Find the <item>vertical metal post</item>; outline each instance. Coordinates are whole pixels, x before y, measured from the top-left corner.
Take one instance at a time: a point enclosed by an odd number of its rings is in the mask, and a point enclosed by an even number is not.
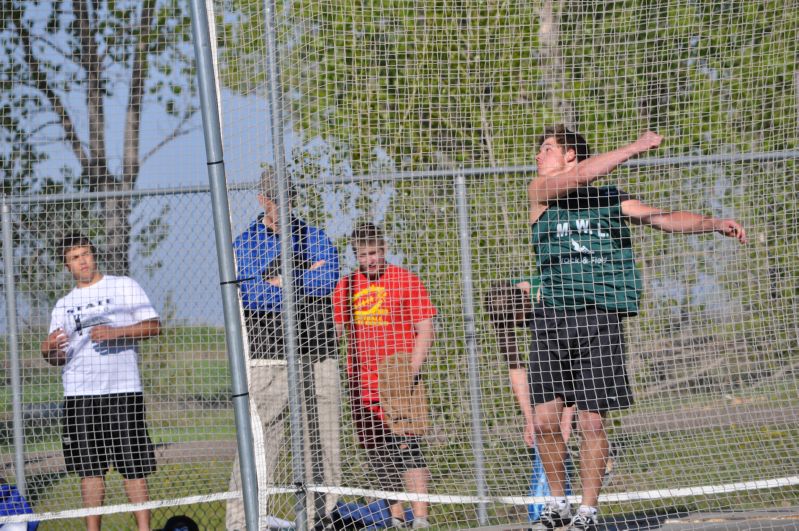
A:
[[[296,529],[303,531],[309,526],[306,511],[306,492],[303,485],[305,472],[304,461],[301,390],[296,319],[296,301],[293,274],[293,241],[291,235],[291,206],[289,188],[289,178],[286,168],[280,70],[276,33],[276,2],[272,0],[264,0],[265,14],[265,37],[269,107],[271,123],[271,134],[274,163],[278,186],[279,219],[281,251],[281,273],[283,278],[282,297],[282,311],[287,364],[287,372],[289,396],[289,412],[292,458],[292,470],[294,484],[297,488],[295,501]]]
[[[247,381],[241,318],[238,299],[238,287],[233,252],[232,235],[224,164],[219,111],[207,14],[205,0],[191,0],[192,22],[202,116],[215,234],[226,334],[226,341],[231,372],[232,396],[237,432],[237,440],[242,483],[242,491],[247,529],[253,531],[258,530],[258,490]]]
[[[18,326],[17,320],[13,249],[13,237],[10,206],[3,200],[2,205],[2,233],[6,306],[12,394],[12,413],[15,467],[15,478],[18,489],[22,495],[26,496],[26,481],[24,467],[24,428],[22,412],[22,396],[19,351]]]
[[[472,428],[473,451],[475,466],[477,496],[484,500],[487,493],[484,454],[484,445],[482,433],[482,413],[479,363],[476,345],[475,310],[473,291],[472,253],[471,249],[467,191],[466,190],[466,180],[464,174],[460,174],[455,177],[455,189],[458,220],[459,244],[461,253],[461,279],[462,283],[465,336],[467,352]],[[487,503],[482,501],[478,505],[478,520],[481,526],[487,525]]]

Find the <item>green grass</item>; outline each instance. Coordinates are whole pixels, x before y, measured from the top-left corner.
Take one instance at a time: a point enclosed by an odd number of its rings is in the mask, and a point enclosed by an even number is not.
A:
[[[235,439],[235,431],[230,392],[230,373],[225,351],[225,338],[223,329],[208,327],[177,327],[165,329],[159,337],[143,343],[140,352],[140,364],[145,396],[148,403],[148,419],[153,440],[159,442],[218,440]],[[40,360],[38,341],[42,332],[23,335],[19,344],[23,366],[23,410],[59,407],[64,397],[60,368],[48,366]],[[60,424],[56,417],[26,421],[26,453],[60,451]],[[4,420],[0,420],[0,451],[7,455],[13,453],[12,412],[12,393],[9,385],[0,387],[0,415],[4,415]]]
[[[715,394],[686,394],[640,400],[632,411],[612,416],[610,435],[623,447],[608,493],[722,483],[797,474],[799,429],[776,418],[774,425],[756,428],[735,426],[686,432],[667,431],[625,435],[618,429],[619,421],[631,413],[683,412],[729,405],[728,399]],[[141,363],[151,436],[156,443],[235,440],[234,416],[229,398],[230,377],[223,330],[211,327],[175,327],[142,345]],[[520,421],[513,404],[504,367],[487,366],[483,376],[498,383],[485,391],[486,424],[485,455],[488,472],[488,493],[498,495],[526,494],[530,467],[528,452],[513,430]],[[461,406],[463,380],[456,378],[435,389],[435,380],[430,378],[432,400],[446,399],[432,404],[445,428],[443,438],[430,444],[425,453],[433,475],[432,492],[473,495],[475,490],[472,448],[468,440],[469,422],[467,409]],[[606,505],[602,512],[609,516],[651,511],[753,509],[799,505],[799,488],[781,488],[753,492]],[[166,464],[150,480],[154,500],[226,491],[231,462]],[[29,334],[23,344],[24,403],[29,404],[60,403],[62,395],[60,370],[40,363],[37,343]],[[78,479],[72,476],[48,475],[30,478],[39,512],[80,506]],[[761,380],[734,393],[734,397],[755,404],[796,404],[796,382],[789,376],[780,381]],[[205,529],[224,529],[224,502],[155,510],[152,524],[158,528],[171,514],[190,514]],[[60,431],[57,419],[46,419],[28,426],[26,452],[60,452]],[[455,529],[478,525],[475,506],[439,505],[432,507],[433,529]],[[343,484],[367,488],[362,451],[352,447],[353,436],[346,420],[342,436],[345,456],[356,451],[356,458],[347,457]],[[0,428],[0,451],[12,456],[10,424],[11,394],[9,386],[0,387],[0,413],[6,413],[6,424]],[[524,522],[525,508],[488,503],[489,523]],[[108,504],[126,502],[118,474],[110,473]],[[292,520],[293,496],[275,496],[276,515]],[[132,515],[122,514],[103,518],[107,529],[131,529]],[[81,519],[42,523],[42,530],[84,529]],[[278,478],[290,477],[289,463],[283,460]]]
[[[699,484],[716,484],[761,479],[768,477],[796,475],[799,470],[799,465],[796,460],[799,429],[795,426],[749,428],[732,426],[721,429],[711,429],[688,432],[673,432],[649,435],[628,435],[622,442],[620,465],[616,472],[620,488],[640,490],[675,488]],[[615,488],[607,492],[619,490]]]
[[[232,463],[222,461],[202,464],[188,464],[160,466],[158,471],[148,480],[152,499],[171,499],[226,491]],[[161,527],[170,516],[177,514],[185,514],[197,521],[201,529],[213,530],[224,529],[225,502],[212,502],[207,503],[157,509],[152,512],[152,523],[154,528]],[[66,476],[49,488],[45,495],[35,507],[36,512],[56,511],[63,509],[65,500],[74,500],[68,503],[72,507],[79,506],[80,481],[76,476]],[[127,503],[122,486],[122,477],[113,472],[108,475],[107,486],[106,505],[121,504]],[[61,531],[86,529],[82,518],[41,522],[39,531]],[[103,525],[104,529],[134,529],[133,516],[127,512],[103,516]]]

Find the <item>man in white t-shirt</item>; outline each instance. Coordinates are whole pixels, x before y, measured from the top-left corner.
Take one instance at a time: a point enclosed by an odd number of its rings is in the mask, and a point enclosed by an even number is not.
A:
[[[49,335],[41,344],[41,351],[46,360],[53,365],[61,366],[65,398],[63,411],[62,444],[67,470],[78,474],[81,479],[81,495],[85,507],[98,507],[103,504],[105,492],[105,474],[112,465],[123,477],[126,494],[131,504],[149,501],[147,477],[155,471],[156,465],[153,445],[147,432],[143,394],[138,365],[137,345],[140,340],[158,335],[161,331],[159,317],[142,288],[129,277],[104,275],[98,271],[95,259],[95,248],[88,238],[75,233],[65,238],[61,245],[61,255],[77,286],[58,302],[53,309]],[[139,531],[150,529],[150,510],[136,510],[134,514]],[[86,518],[87,530],[92,531],[101,529],[101,515],[91,515]]]

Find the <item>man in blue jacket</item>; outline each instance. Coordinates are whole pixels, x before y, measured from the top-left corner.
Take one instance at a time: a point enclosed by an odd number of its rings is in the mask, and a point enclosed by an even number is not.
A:
[[[284,424],[288,416],[288,381],[282,316],[284,291],[281,270],[281,240],[276,178],[271,171],[262,174],[257,199],[263,211],[234,242],[241,296],[249,345],[249,387],[251,402],[260,421],[253,429],[262,430],[265,464],[264,475],[259,477],[259,486],[274,487],[279,456],[286,443]],[[336,355],[337,347],[330,296],[339,279],[339,262],[337,250],[322,229],[311,226],[292,215],[291,222],[293,258],[293,284],[295,290],[298,356],[304,369],[312,365],[313,382],[306,383],[315,389],[316,408],[305,407],[306,414],[316,409],[317,414],[306,415],[305,423],[318,423],[321,455],[311,455],[315,445],[305,440],[306,481],[311,481],[310,463],[322,463],[324,483],[329,486],[340,485],[339,420],[340,416],[339,377]],[[228,530],[245,530],[245,523],[242,499],[228,501],[226,524]],[[237,457],[231,480],[231,491],[240,488],[240,471]],[[335,507],[336,497],[329,493],[325,499],[325,513],[330,514]],[[259,512],[262,516],[269,513],[263,494]],[[317,528],[323,528],[325,523],[318,521]],[[306,433],[317,431],[305,429]]]

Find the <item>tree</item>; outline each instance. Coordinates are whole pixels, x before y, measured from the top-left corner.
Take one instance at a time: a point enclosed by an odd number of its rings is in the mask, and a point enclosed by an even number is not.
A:
[[[14,188],[37,192],[46,191],[46,183],[62,183],[65,191],[128,192],[135,188],[143,163],[171,140],[187,132],[187,123],[195,113],[193,65],[188,8],[182,0],[33,0],[3,0],[0,6],[0,42],[5,54],[0,74],[10,89],[1,96],[4,107],[25,114],[27,119],[18,123],[40,154],[46,154],[52,144],[60,145],[71,154],[58,176],[42,176],[33,171],[12,178]],[[93,211],[99,220],[102,237],[101,252],[109,274],[127,274],[129,269],[128,253],[131,241],[131,198],[124,196],[110,196],[97,201],[83,202],[78,208]],[[142,111],[150,99],[162,107],[173,123],[173,130],[143,154],[140,140]],[[107,100],[123,90],[128,94],[121,125],[108,118]],[[122,137],[121,161],[115,163],[108,145],[116,137]],[[81,103],[76,103],[75,94],[80,95]]]
[[[563,96],[565,87],[568,81],[565,71],[561,49],[560,32],[560,16],[565,4],[564,0],[542,0],[540,10],[539,39],[541,51],[542,79],[551,108],[557,116],[555,121],[561,123],[574,130],[578,130],[573,104]],[[557,2],[558,10],[554,9]]]
[[[531,145],[538,131],[529,124],[552,123],[555,111],[541,105],[537,30],[540,13],[532,3],[496,2],[420,2],[408,0],[368,1],[357,10],[347,1],[321,2],[301,0],[280,5],[278,31],[285,102],[291,128],[306,138],[320,137],[333,144],[346,146],[354,175],[365,174],[388,160],[394,171],[443,170],[523,164],[531,162]],[[234,0],[238,22],[226,33],[227,39],[222,48],[222,76],[230,89],[246,93],[265,80],[262,1]],[[507,243],[518,239],[521,218],[501,209],[497,219],[487,220],[492,231],[498,231],[509,249],[508,262],[519,262],[518,246]],[[438,182],[416,206],[422,212],[443,210],[449,203],[449,187]],[[501,195],[511,188],[518,194],[520,186],[514,180],[490,177],[479,184]],[[397,181],[397,197],[409,197],[402,188],[409,186]],[[426,228],[406,225],[409,233]]]
[[[10,79],[4,79],[0,84],[2,101],[0,108],[0,187],[3,198],[27,194],[33,189],[40,188],[53,190],[53,183],[45,179],[37,177],[36,165],[46,159],[46,154],[42,153],[32,141],[31,134],[25,126],[30,117],[31,109],[30,98],[17,92]],[[47,222],[48,210],[53,213],[57,208],[42,208],[15,205],[12,209],[16,223],[12,225],[14,249],[25,248],[25,252],[15,254],[20,264],[13,264],[16,288],[30,294],[29,303],[33,306],[38,306],[42,298],[47,298],[47,288],[40,283],[36,283],[35,278],[43,278],[40,268],[31,263],[38,261],[46,242],[37,241],[36,219]],[[48,273],[52,268],[48,267],[51,261],[47,259],[45,269]],[[4,270],[10,265],[3,261],[0,269]],[[7,55],[1,62],[6,66],[8,59]]]

